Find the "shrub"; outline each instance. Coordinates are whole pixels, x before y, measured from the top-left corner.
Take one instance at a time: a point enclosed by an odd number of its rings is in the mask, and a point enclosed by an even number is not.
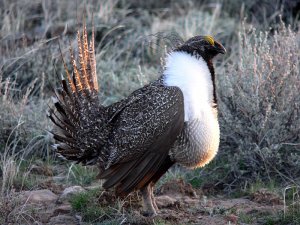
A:
[[[218,80],[220,121],[223,136],[219,155],[214,162],[201,171],[202,176],[210,175],[220,183],[231,184],[227,187],[237,186],[257,178],[264,180],[274,179],[292,182],[300,174],[298,149],[299,145],[299,87],[299,33],[282,24],[277,31],[259,32],[245,24],[238,38],[237,14],[241,11],[247,16],[252,12],[251,19],[259,16],[258,21],[270,22],[268,18],[278,14],[277,5],[272,8],[260,7],[261,11],[256,14],[256,1],[246,1],[244,5],[230,0],[225,0],[215,4],[209,2],[183,1],[169,5],[170,1],[139,3],[135,0],[127,1],[110,0],[78,3],[59,1],[37,1],[30,5],[27,0],[13,1],[6,0],[0,3],[0,56],[0,153],[9,151],[15,158],[20,157],[13,154],[20,151],[29,153],[37,152],[44,156],[49,154],[50,136],[44,131],[52,126],[46,116],[48,97],[53,94],[51,87],[57,80],[53,63],[57,66],[57,75],[64,74],[56,39],[59,34],[63,53],[67,51],[68,39],[75,40],[68,36],[76,34],[78,14],[87,9],[86,18],[90,26],[93,12],[96,29],[97,67],[104,105],[110,104],[126,96],[131,92],[158,75],[159,52],[148,52],[141,48],[140,37],[149,34],[167,30],[174,30],[186,38],[196,34],[213,34],[224,43],[229,52],[217,69],[220,75]],[[196,174],[193,179],[195,186],[201,186],[205,181]],[[292,9],[295,5],[293,1],[283,3]],[[164,46],[160,45],[158,50],[165,52]],[[268,10],[266,18],[262,16],[264,10]],[[260,27],[253,19],[254,26]],[[270,5],[266,0],[263,5]]]
[[[298,50],[300,46],[300,33],[281,23],[280,28],[273,33],[256,31],[254,27],[245,28],[245,24],[239,35],[239,47],[237,55],[232,57],[231,62],[227,63],[220,75],[218,83],[219,93],[219,106],[221,130],[221,149],[216,161],[217,167],[222,168],[223,181],[229,188],[243,185],[247,182],[259,179],[263,181],[283,181],[289,183],[299,181],[300,169],[299,151],[300,131],[300,97],[299,93],[300,81],[299,67],[300,63],[300,56]]]
[[[22,155],[31,155],[34,151],[32,150],[39,150],[39,155],[47,155],[47,151],[50,139],[45,130],[50,122],[46,120],[45,112],[47,104],[42,97],[34,102],[31,95],[34,90],[34,86],[38,79],[36,79],[24,90],[17,88],[16,81],[8,78],[4,82],[0,74],[0,105],[1,109],[0,114],[0,153],[3,153],[14,146],[14,154],[26,149],[26,153]],[[38,90],[40,96],[43,95],[43,85]]]

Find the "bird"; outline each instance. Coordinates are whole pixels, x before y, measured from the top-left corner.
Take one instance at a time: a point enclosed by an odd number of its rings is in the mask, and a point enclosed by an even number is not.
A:
[[[54,146],[56,153],[65,159],[86,165],[99,165],[99,178],[104,180],[103,189],[115,188],[117,196],[125,196],[134,191],[140,190],[142,198],[143,216],[156,216],[159,212],[153,192],[156,182],[176,163],[184,167],[192,169],[205,166],[216,156],[219,147],[220,133],[218,118],[215,69],[212,60],[219,54],[223,54],[227,52],[222,44],[209,35],[201,35],[195,36],[177,45],[166,55],[164,68],[157,79],[134,91],[124,99],[107,106],[102,105],[99,95],[100,91],[96,69],[95,44],[95,32],[93,27],[90,41],[85,24],[82,29],[77,31],[78,52],[76,56],[70,44],[70,61],[72,65],[72,72],[69,71],[67,64],[62,56],[65,73],[53,97],[53,105],[49,107],[48,116],[54,124],[54,128],[51,132],[56,142]]]

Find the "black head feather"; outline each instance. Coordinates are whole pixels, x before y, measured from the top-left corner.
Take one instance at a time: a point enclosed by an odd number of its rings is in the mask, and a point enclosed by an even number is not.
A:
[[[196,36],[191,38],[175,49],[175,51],[183,51],[188,53],[196,57],[200,57],[200,56],[206,60],[206,61],[210,61],[213,58],[218,54],[220,53],[222,54],[226,53],[226,50],[223,45],[213,39],[213,37],[209,36]]]

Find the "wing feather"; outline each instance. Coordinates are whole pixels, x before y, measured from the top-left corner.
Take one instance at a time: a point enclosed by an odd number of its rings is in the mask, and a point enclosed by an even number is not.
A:
[[[101,177],[107,179],[103,186],[107,188],[117,185],[117,193],[122,195],[130,192],[135,189],[139,189],[149,182],[160,169],[167,158],[170,149],[183,128],[184,122],[184,116],[183,95],[179,88],[161,86],[153,86],[151,91],[148,90],[148,94],[140,96],[137,101],[131,103],[128,107],[124,107],[117,117],[114,126],[114,131],[111,136],[108,147],[111,153],[110,157],[110,161],[106,169],[103,173]]]

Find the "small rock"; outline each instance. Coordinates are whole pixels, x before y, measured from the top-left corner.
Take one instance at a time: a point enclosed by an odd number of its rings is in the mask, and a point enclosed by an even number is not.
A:
[[[189,206],[196,206],[200,205],[199,199],[194,199],[187,196],[183,198],[182,201]]]
[[[158,196],[155,198],[157,206],[160,207],[169,207],[175,205],[175,204],[177,201],[177,200],[166,195],[161,195],[163,196]]]
[[[43,189],[47,189],[52,191],[54,193],[60,195],[64,189],[64,186],[62,184],[58,184],[53,181],[54,180],[50,178],[48,179],[47,179],[39,183],[38,187]]]
[[[30,168],[30,172],[34,174],[49,176],[53,176],[53,170],[52,172],[51,168],[45,166],[33,165]]]
[[[160,189],[159,193],[163,195],[176,196],[176,198],[179,198],[183,196],[196,197],[197,197],[196,191],[193,189],[191,184],[183,182],[185,181],[181,179],[174,179],[176,180],[171,180],[162,185]]]
[[[264,188],[262,188],[257,191],[250,196],[251,200],[258,203],[272,205],[276,205],[283,204],[283,203],[279,195]]]
[[[59,216],[52,217],[47,225],[77,225],[78,223],[77,219],[71,216],[67,215],[57,215]]]
[[[55,216],[63,214],[67,214],[71,212],[72,208],[70,204],[65,204],[58,206],[53,212],[53,216]]]
[[[23,196],[24,200],[28,202],[29,203],[42,203],[47,204],[52,203],[58,200],[58,196],[51,191],[47,189],[42,189],[44,190],[26,191],[25,191]]]
[[[79,186],[72,186],[67,188],[66,188],[63,192],[59,198],[59,201],[62,202],[68,200],[73,196],[78,193],[84,192],[86,191],[83,187]]]

